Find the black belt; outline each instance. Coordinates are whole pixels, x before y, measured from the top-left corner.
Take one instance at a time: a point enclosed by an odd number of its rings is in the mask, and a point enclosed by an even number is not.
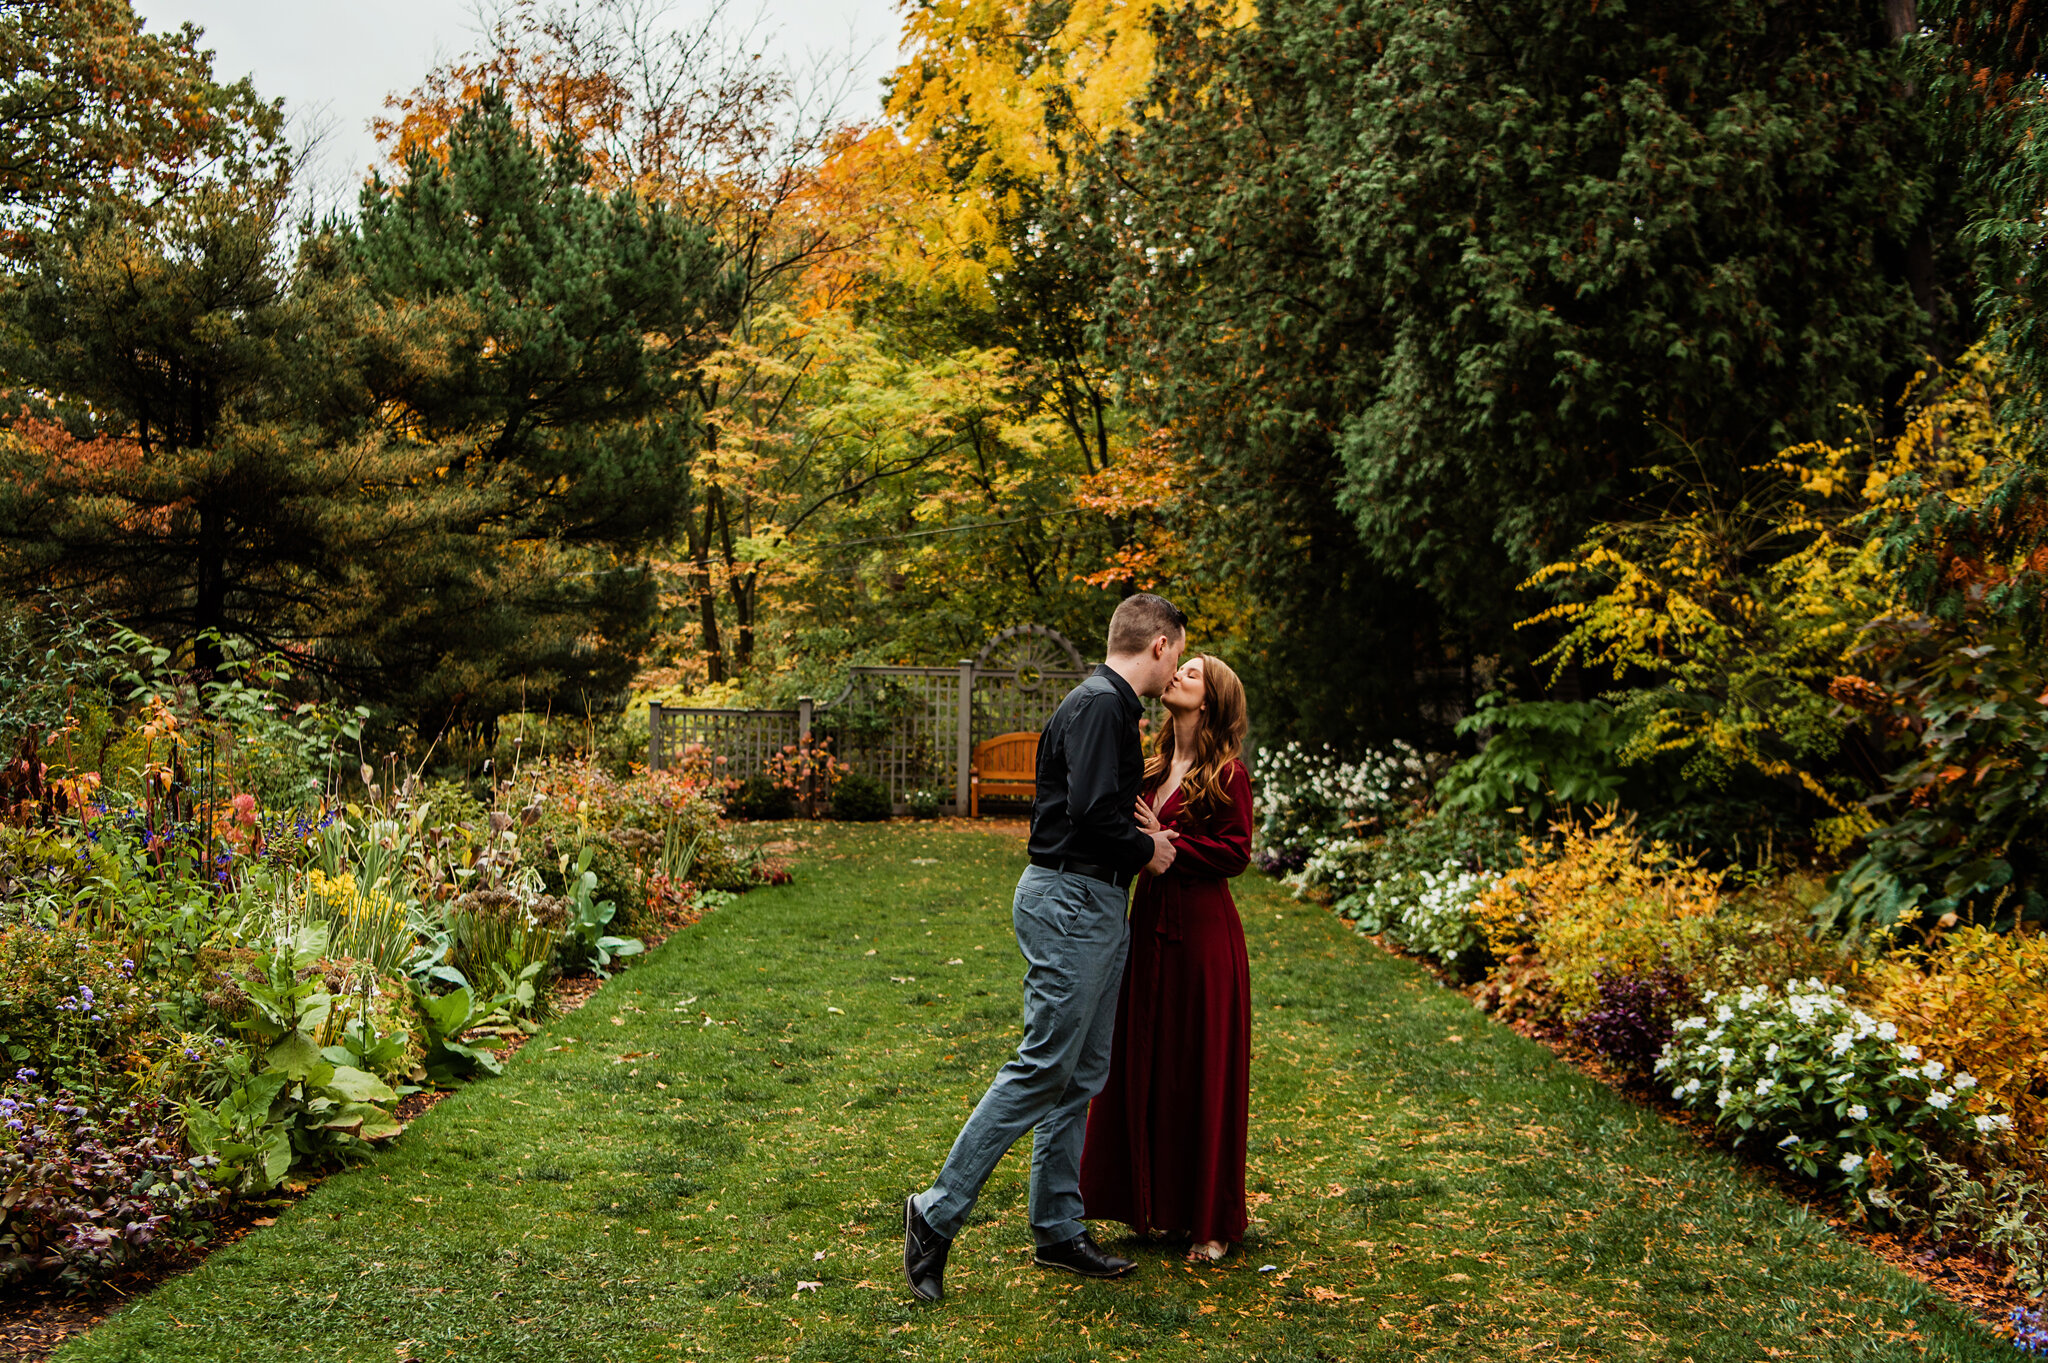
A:
[[[1135,877],[1136,872],[1118,871],[1111,868],[1072,859],[1035,856],[1029,858],[1033,866],[1054,871],[1070,873],[1106,882],[1119,889],[1127,888]]]

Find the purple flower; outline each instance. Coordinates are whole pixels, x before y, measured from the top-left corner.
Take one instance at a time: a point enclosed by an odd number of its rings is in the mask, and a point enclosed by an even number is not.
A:
[[[79,989],[79,996],[86,1005],[90,1005],[95,1002],[95,997],[89,985],[81,985]]]
[[[17,1070],[15,1076],[16,1080],[25,1082],[33,1080],[38,1077],[38,1072],[31,1068],[24,1067]]]
[[[5,1124],[6,1128],[15,1131],[20,1131],[24,1129],[24,1122],[18,1118],[8,1120]]]
[[[187,1047],[184,1052],[185,1056],[188,1060],[197,1061],[199,1058],[199,1053],[195,1050]]]

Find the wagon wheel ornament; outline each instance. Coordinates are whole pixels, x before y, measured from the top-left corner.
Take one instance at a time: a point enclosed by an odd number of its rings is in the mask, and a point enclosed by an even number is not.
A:
[[[1049,626],[1030,624],[1006,629],[993,636],[981,651],[976,660],[977,669],[1014,672],[1019,690],[1034,693],[1043,682],[1045,673],[1051,671],[1084,671],[1085,664],[1078,650],[1064,635]]]

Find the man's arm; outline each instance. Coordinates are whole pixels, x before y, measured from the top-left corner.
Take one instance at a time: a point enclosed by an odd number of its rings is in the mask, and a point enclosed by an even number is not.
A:
[[[1091,696],[1078,708],[1071,721],[1065,739],[1068,770],[1067,807],[1075,828],[1085,830],[1118,870],[1135,871],[1148,865],[1155,857],[1155,839],[1139,829],[1132,809],[1120,797],[1117,784],[1119,749],[1125,738],[1122,719],[1114,696]]]

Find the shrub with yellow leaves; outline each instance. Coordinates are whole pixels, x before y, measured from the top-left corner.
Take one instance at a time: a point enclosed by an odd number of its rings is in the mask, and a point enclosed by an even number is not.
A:
[[[1690,957],[1707,940],[1703,927],[1722,904],[1718,876],[1659,840],[1645,841],[1628,822],[1607,811],[1588,824],[1559,823],[1548,848],[1523,840],[1524,866],[1504,876],[1480,898],[1475,912],[1495,960],[1515,960],[1523,947],[1533,945],[1542,956],[1557,1003],[1567,1020],[1583,1016],[1598,1000],[1597,972],[1647,971],[1667,957]]]
[[[1982,926],[1965,926],[1942,935],[1926,948],[1887,959],[1872,969],[1879,994],[1875,1012],[1896,1022],[1902,1032],[1929,1055],[1974,1075],[1984,1092],[2013,1116],[2015,1138],[2023,1157],[2039,1171],[2048,1155],[2048,938],[2039,933],[1999,933]]]

